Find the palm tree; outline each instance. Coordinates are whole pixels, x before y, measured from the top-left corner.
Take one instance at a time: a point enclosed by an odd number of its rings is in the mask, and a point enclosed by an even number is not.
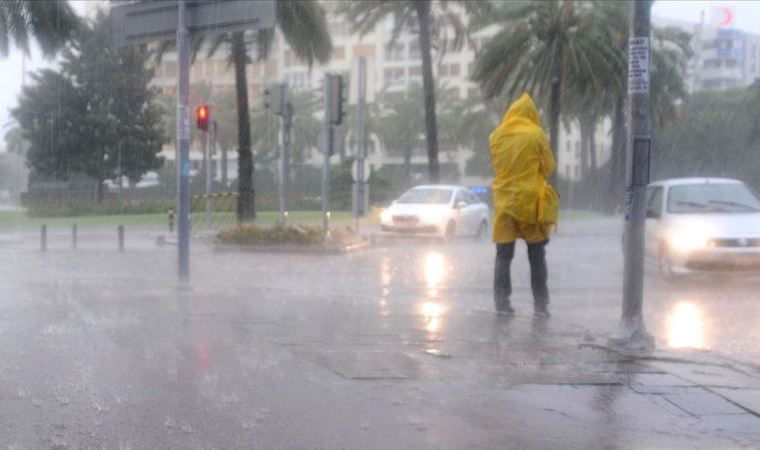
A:
[[[479,54],[473,79],[479,83],[486,98],[492,98],[505,93],[512,98],[527,90],[539,99],[539,103],[548,102],[550,138],[551,147],[556,156],[559,145],[560,114],[563,110],[563,91],[577,80],[584,80],[596,90],[600,90],[617,81],[608,79],[607,74],[618,73],[622,60],[616,48],[610,44],[609,30],[599,26],[606,19],[599,12],[594,2],[584,2],[569,0],[553,0],[541,2],[500,2],[495,11],[479,20],[476,29],[498,24],[503,27]]]
[[[607,19],[607,26],[611,31],[611,41],[623,59],[623,63],[618,69],[618,73],[609,76],[623,82],[613,84],[604,101],[604,108],[611,114],[612,124],[612,150],[604,207],[607,212],[614,212],[619,206],[623,193],[625,176],[628,141],[626,126],[627,119],[626,110],[627,90],[626,92],[628,40],[630,9],[628,2],[600,2],[595,6]],[[689,34],[675,27],[655,28],[654,27],[651,54],[650,94],[653,125],[657,127],[669,122],[678,115],[678,103],[687,96],[683,78],[688,59],[692,56]]]
[[[432,62],[433,39],[438,37],[444,50],[448,47],[447,25],[453,29],[453,38],[450,48],[455,49],[461,48],[467,36],[466,27],[453,4],[455,4],[469,16],[481,15],[490,10],[491,2],[426,0],[362,0],[343,3],[339,10],[354,26],[354,31],[365,34],[373,30],[380,21],[390,15],[394,17],[395,23],[392,34],[391,45],[398,38],[403,30],[411,30],[417,33],[422,59],[422,72],[424,95],[425,121],[425,132],[430,182],[437,183],[440,178],[440,169],[438,157],[438,133],[436,119],[436,101]]]
[[[79,20],[68,2],[23,0],[3,0],[0,4],[0,54],[7,57],[11,44],[28,54],[30,38],[35,39],[46,56],[51,56],[70,38],[72,33],[79,25]]]
[[[400,153],[403,158],[403,182],[405,190],[412,185],[411,169],[411,161],[413,151],[421,141],[425,124],[419,112],[419,99],[414,97],[414,92],[404,93],[402,98],[384,102],[382,106],[383,111],[378,121],[378,127],[377,134],[389,156],[396,156]]]
[[[306,61],[310,67],[316,61],[324,63],[329,60],[332,50],[332,42],[328,31],[326,14],[317,0],[282,0],[276,2],[275,28],[258,30],[254,33],[238,32],[213,36],[208,42],[202,37],[194,40],[193,45],[194,54],[198,53],[204,46],[208,45],[208,57],[212,56],[223,46],[228,49],[229,63],[234,67],[237,102],[238,144],[238,194],[237,217],[239,222],[251,221],[255,220],[255,193],[253,187],[253,177],[254,165],[252,149],[247,75],[245,66],[251,62],[250,50],[255,50],[257,60],[266,61],[273,42],[275,29],[279,29],[290,47],[298,58]],[[164,41],[158,51],[158,58],[175,43]]]

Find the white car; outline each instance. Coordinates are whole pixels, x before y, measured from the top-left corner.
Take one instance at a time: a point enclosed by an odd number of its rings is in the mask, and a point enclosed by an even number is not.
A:
[[[381,213],[381,229],[386,232],[426,234],[436,236],[449,240],[456,236],[471,236],[482,237],[488,233],[490,218],[490,208],[464,186],[428,185],[413,188],[406,192]]]
[[[696,271],[723,271],[760,269],[760,200],[745,184],[738,180],[718,178],[686,178],[660,181],[649,185],[647,193],[646,251],[649,256],[657,260],[660,273],[666,280]]]

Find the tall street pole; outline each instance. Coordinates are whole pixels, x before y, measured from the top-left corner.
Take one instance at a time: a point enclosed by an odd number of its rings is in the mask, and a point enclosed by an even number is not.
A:
[[[206,211],[206,226],[207,230],[211,230],[212,226],[212,198],[211,198],[213,182],[212,173],[212,152],[214,137],[214,126],[212,120],[206,132],[205,131],[206,136],[204,148],[204,158],[206,162],[205,181],[205,187],[206,201],[205,205]],[[210,116],[213,114],[213,108],[212,106]]]
[[[628,93],[630,104],[630,119],[631,139],[628,151],[628,170],[625,211],[624,271],[622,318],[618,328],[610,338],[609,344],[622,349],[636,351],[652,351],[655,345],[653,337],[647,332],[643,317],[644,248],[646,213],[646,189],[649,182],[651,138],[650,97],[650,63],[651,59],[650,36],[650,26],[651,0],[639,0],[631,2],[631,17],[629,47]]]
[[[355,221],[355,231],[358,236],[360,232],[361,217],[365,214],[367,207],[365,200],[365,195],[366,187],[364,170],[366,154],[366,148],[365,144],[366,138],[365,112],[366,104],[366,58],[362,57],[359,59],[358,74],[357,115],[356,144],[356,178],[353,185],[353,201]]]
[[[186,4],[184,0],[179,0],[178,6],[177,44],[178,52],[178,92],[177,117],[177,142],[179,147],[177,168],[178,172],[178,191],[177,200],[178,222],[178,274],[180,284],[189,284],[189,262],[190,194],[189,183],[190,169],[189,150],[191,136],[189,102],[190,33],[187,26],[187,17]]]
[[[332,104],[331,100],[333,95],[332,90],[333,86],[331,80],[332,75],[327,74],[325,77],[324,90],[325,122],[324,124],[325,128],[324,165],[323,169],[322,192],[322,222],[324,238],[326,241],[330,239],[329,224],[330,200],[330,160],[333,150],[333,137],[332,135],[333,129],[331,121],[332,117]]]

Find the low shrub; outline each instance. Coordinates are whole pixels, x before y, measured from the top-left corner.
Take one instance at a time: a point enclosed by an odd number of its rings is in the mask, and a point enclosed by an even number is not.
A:
[[[220,243],[238,245],[319,245],[323,243],[322,227],[311,225],[298,225],[285,227],[278,225],[271,227],[264,227],[253,224],[243,224],[221,232],[217,235],[217,239]],[[330,230],[333,241],[342,242],[350,240],[354,234],[350,228]]]

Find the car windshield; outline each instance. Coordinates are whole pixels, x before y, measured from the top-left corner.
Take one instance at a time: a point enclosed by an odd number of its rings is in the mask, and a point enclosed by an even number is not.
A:
[[[431,188],[419,188],[408,191],[398,199],[397,203],[408,204],[446,204],[450,202],[452,196],[453,190],[449,189]]]
[[[668,199],[668,212],[676,214],[701,213],[750,212],[760,212],[760,202],[752,192],[744,184],[736,183],[726,183],[716,184],[704,183],[700,184],[677,186],[671,187]]]

